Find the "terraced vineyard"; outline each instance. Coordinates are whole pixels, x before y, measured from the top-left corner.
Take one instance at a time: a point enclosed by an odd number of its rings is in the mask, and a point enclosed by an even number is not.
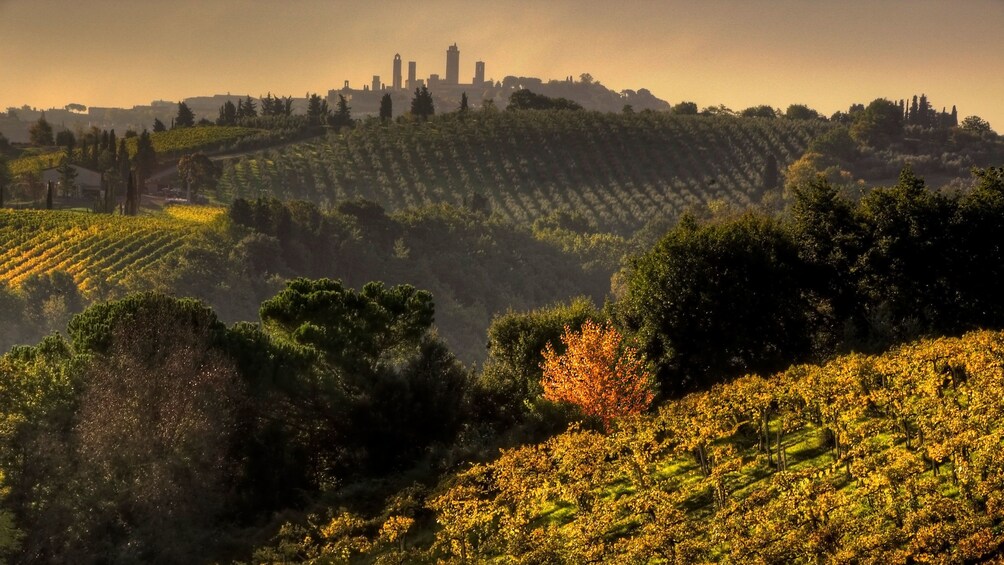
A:
[[[0,281],[16,287],[32,274],[64,271],[70,274],[85,295],[91,294],[98,288],[119,283],[130,273],[141,273],[176,252],[185,238],[198,236],[215,215],[223,210],[219,208],[169,209],[166,213],[136,217],[114,216],[99,214],[58,211],[0,209],[0,237],[4,243],[0,251]]]
[[[689,207],[718,198],[742,207],[760,200],[770,155],[781,170],[802,155],[810,140],[830,127],[824,122],[727,117],[677,116],[657,113],[609,114],[578,112],[477,112],[466,115],[448,114],[427,122],[385,123],[373,120],[347,132],[226,163],[218,190],[223,198],[265,196],[306,199],[328,206],[345,199],[364,197],[393,210],[446,201],[460,206],[476,193],[486,198],[493,211],[512,221],[528,222],[561,208],[580,212],[604,230],[631,231],[656,215],[674,215]]]

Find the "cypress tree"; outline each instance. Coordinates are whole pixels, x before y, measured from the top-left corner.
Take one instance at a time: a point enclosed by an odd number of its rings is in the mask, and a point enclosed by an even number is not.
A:
[[[47,184],[46,205],[46,209],[49,210],[53,209],[53,181],[49,180]]]
[[[352,126],[352,120],[349,107],[346,100],[343,95],[339,94],[339,98],[332,121],[335,126]]]
[[[4,207],[4,188],[10,180],[10,173],[7,158],[0,152],[0,208]]]
[[[248,94],[243,105],[244,109],[244,113],[245,117],[257,117],[257,106],[253,99]]]
[[[177,116],[173,122],[172,129],[175,127],[193,127],[195,124],[195,118],[194,114],[185,102],[179,102]]]
[[[135,215],[138,208],[136,200],[137,200],[137,194],[135,176],[130,173],[127,178],[125,210],[125,215]]]
[[[921,94],[918,110],[917,123],[924,127],[928,127],[931,125],[930,120],[931,108],[929,102],[926,97],[926,94]]]
[[[777,188],[779,180],[777,159],[772,153],[766,158],[763,186],[764,190],[772,190]]]
[[[382,98],[380,103],[380,107],[379,114],[380,118],[384,120],[388,120],[392,118],[392,99],[389,93],[385,93]]]

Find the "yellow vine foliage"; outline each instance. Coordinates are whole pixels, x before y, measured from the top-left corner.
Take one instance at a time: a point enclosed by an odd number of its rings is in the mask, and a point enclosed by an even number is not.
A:
[[[544,360],[541,364],[543,371],[542,385],[545,399],[558,402],[563,401],[578,405],[585,414],[599,418],[608,431],[613,420],[620,417],[643,412],[653,401],[652,378],[643,359],[634,348],[623,345],[623,338],[617,330],[609,325],[602,326],[588,319],[577,332],[565,326],[561,340],[568,349],[560,356],[549,342],[542,353]]]

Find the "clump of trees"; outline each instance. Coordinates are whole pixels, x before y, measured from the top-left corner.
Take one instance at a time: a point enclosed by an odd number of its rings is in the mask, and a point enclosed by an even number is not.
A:
[[[528,89],[523,89],[517,91],[510,95],[509,102],[506,109],[515,111],[518,110],[583,110],[582,106],[576,102],[565,98],[553,98],[543,95],[534,93]]]
[[[894,187],[876,189],[857,202],[844,197],[822,177],[795,188],[790,218],[783,221],[750,213],[701,223],[687,219],[663,237],[654,248],[635,259],[627,270],[625,291],[613,307],[615,318],[640,344],[642,352],[654,362],[663,393],[682,392],[748,372],[773,372],[796,360],[818,358],[849,348],[873,350],[922,335],[951,334],[979,327],[1000,327],[1004,322],[1004,302],[985,282],[999,275],[1004,266],[992,243],[1002,236],[999,223],[990,219],[1004,209],[1004,186],[1000,169],[992,168],[975,171],[976,187],[970,192],[949,195],[928,190],[923,181],[907,167]]]
[[[197,302],[148,293],[94,306],[70,320],[66,338],[51,336],[35,347],[19,347],[0,359],[1,414],[12,424],[0,431],[0,466],[12,486],[6,502],[23,534],[21,550],[28,561],[86,561],[94,559],[193,561],[221,551],[215,529],[243,515],[242,521],[296,503],[304,489],[317,490],[333,481],[387,474],[420,457],[437,444],[450,444],[467,416],[470,376],[431,331],[433,309],[430,294],[407,286],[371,284],[356,292],[335,281],[298,279],[262,306],[261,324],[222,325],[212,311]]]
[[[425,85],[422,85],[421,88],[417,88],[411,103],[411,114],[422,120],[426,120],[431,116],[435,114],[434,102],[431,94]]]

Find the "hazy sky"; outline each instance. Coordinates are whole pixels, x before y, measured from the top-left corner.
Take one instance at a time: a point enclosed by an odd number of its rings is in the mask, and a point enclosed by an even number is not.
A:
[[[445,73],[445,47],[456,41],[461,51],[461,81],[470,81],[476,59],[486,61],[488,77],[515,75],[559,78],[588,72],[613,90],[646,88],[672,103],[690,99],[700,106],[724,104],[736,110],[761,103],[783,108],[792,103],[806,103],[826,114],[879,97],[898,99],[925,92],[936,107],[957,105],[961,116],[979,114],[1004,133],[1004,0],[866,0],[844,1],[804,0],[601,0],[423,0],[271,0],[0,0],[0,108],[26,104],[45,108],[74,102],[98,106],[125,106],[227,92],[303,96],[307,91],[324,93],[347,79],[358,88],[377,74],[390,83],[392,56],[399,51],[404,61],[417,60],[419,77]]]

